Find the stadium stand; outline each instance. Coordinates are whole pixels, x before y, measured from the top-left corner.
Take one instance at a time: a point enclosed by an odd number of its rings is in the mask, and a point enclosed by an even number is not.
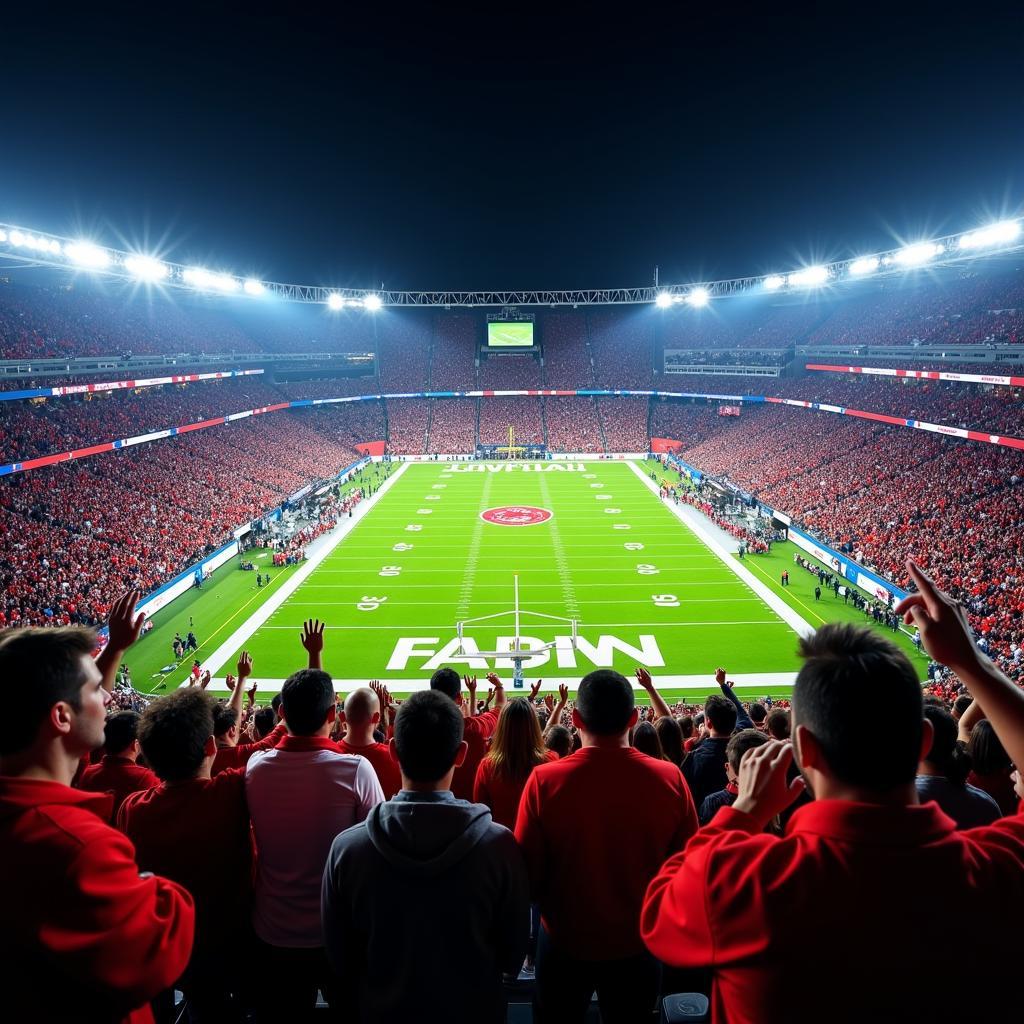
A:
[[[544,415],[549,447],[556,452],[572,452],[595,453],[604,451],[600,421],[597,412],[596,399],[588,397],[568,397],[564,398],[549,398],[544,400]]]
[[[492,398],[480,400],[479,427],[479,440],[481,444],[508,444],[510,426],[514,429],[516,440],[522,443],[545,443],[541,401],[537,398]]]

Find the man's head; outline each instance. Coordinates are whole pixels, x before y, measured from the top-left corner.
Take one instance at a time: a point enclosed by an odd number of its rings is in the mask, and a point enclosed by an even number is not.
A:
[[[957,697],[953,704],[952,715],[955,721],[958,721],[973,701],[973,698],[965,694]]]
[[[138,727],[138,737],[143,753],[153,770],[162,781],[173,782],[188,780],[197,776],[207,758],[211,763],[217,749],[214,737],[215,717],[219,703],[210,693],[194,688],[185,688],[152,702],[142,713]]]
[[[257,739],[263,739],[272,732],[275,726],[277,717],[275,710],[271,707],[262,707],[254,714],[254,729]]]
[[[708,697],[704,706],[705,720],[711,734],[716,737],[729,737],[735,729],[737,718],[736,708],[730,700],[721,694],[715,694]]]
[[[433,690],[414,692],[399,708],[394,725],[394,737],[391,743],[392,756],[399,763],[403,777],[413,783],[425,785],[436,784],[449,776],[453,769],[464,761],[468,747],[463,738],[464,724],[462,714],[447,694]]]
[[[764,705],[758,702],[755,702],[750,705],[749,712],[749,716],[753,724],[756,729],[763,729],[768,712]]]
[[[355,730],[363,730],[371,727],[380,721],[380,706],[378,698],[374,691],[368,687],[359,687],[349,693],[345,700],[343,708],[344,721]]]
[[[737,779],[741,760],[747,751],[763,745],[769,742],[768,737],[762,732],[756,729],[745,729],[736,733],[729,739],[726,749],[726,771],[729,781],[733,782]]]
[[[579,728],[594,736],[605,737],[621,736],[628,732],[636,722],[638,717],[633,690],[628,681],[618,672],[608,669],[600,669],[586,675],[580,683],[573,712],[573,722]]]
[[[214,714],[214,735],[220,745],[235,746],[238,740],[239,711],[228,703],[218,702]]]
[[[770,738],[778,740],[786,740],[790,738],[791,729],[789,712],[781,708],[774,708],[767,716],[765,720],[765,731]]]
[[[336,702],[331,676],[323,670],[306,668],[293,673],[285,682],[281,690],[282,700],[281,705],[284,719],[291,734],[299,736],[314,736],[335,720]]]
[[[798,763],[814,789],[815,778],[847,788],[880,794],[914,782],[919,758],[931,743],[931,727],[924,724],[921,685],[907,656],[885,637],[867,627],[832,622],[800,642],[799,653],[805,661],[798,674],[793,693],[792,716]],[[883,737],[865,741],[862,707],[868,693],[878,700],[886,726]]]
[[[546,748],[555,752],[560,758],[564,758],[572,751],[573,743],[572,733],[563,725],[555,725],[548,730],[544,739]]]
[[[457,672],[449,667],[443,667],[436,670],[430,678],[430,689],[438,691],[446,695],[453,701],[459,702],[461,698],[461,681]]]
[[[106,712],[111,696],[102,686],[101,675],[92,658],[96,637],[94,631],[78,627],[32,628],[8,631],[0,640],[0,678],[9,692],[8,709],[0,724],[0,757],[29,756],[34,745],[59,741],[69,758],[78,758],[103,745]]]
[[[140,716],[136,711],[122,711],[109,716],[106,721],[104,731],[104,749],[107,754],[117,756],[126,755],[130,756],[136,754],[137,729]]]

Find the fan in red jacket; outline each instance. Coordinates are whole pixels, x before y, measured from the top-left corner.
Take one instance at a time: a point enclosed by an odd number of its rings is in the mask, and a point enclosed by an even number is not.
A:
[[[389,746],[375,741],[373,733],[381,720],[381,704],[377,693],[374,688],[360,687],[350,692],[345,700],[343,711],[339,717],[346,727],[345,738],[338,741],[337,746],[343,753],[362,756],[368,760],[376,773],[386,801],[402,789],[400,769],[392,757]]]
[[[226,769],[237,768],[244,769],[252,755],[264,750],[273,749],[287,733],[284,723],[280,721],[271,732],[261,740],[245,744],[239,743],[241,706],[244,683],[252,671],[252,661],[247,652],[242,651],[237,664],[238,678],[228,674],[225,681],[233,694],[227,704],[218,704],[214,724],[214,734],[218,750],[213,763],[212,772],[213,777]],[[254,704],[256,684],[249,690],[250,710]]]
[[[713,968],[713,1021],[738,1022],[986,1021],[999,1019],[1018,1000],[1019,923],[1024,904],[1024,815],[961,832],[934,802],[919,806],[914,771],[931,744],[931,724],[923,719],[921,684],[908,658],[885,638],[867,628],[835,624],[802,641],[803,664],[792,696],[795,746],[776,740],[747,753],[741,765],[738,797],[665,864],[647,892],[640,928],[649,950],[669,965]],[[917,591],[896,608],[920,629],[923,645],[934,659],[949,666],[969,688],[1016,764],[1024,761],[1024,695],[974,646],[963,610],[937,589],[922,571],[908,563]],[[761,830],[803,790],[804,781],[786,779],[794,753],[815,800],[794,813],[781,838]],[[881,697],[884,735],[868,738],[852,728],[867,689]]]
[[[80,757],[100,745],[113,676],[105,663],[91,660],[97,637],[90,629],[67,628],[14,630],[0,640],[0,683],[6,691],[4,728],[0,732],[0,876],[5,880],[4,925],[0,932],[4,1016],[11,1021],[91,1022],[152,1021],[148,1001],[175,983],[187,964],[193,942],[194,912],[190,894],[169,880],[139,873],[130,841],[107,824],[112,798],[73,790],[69,785]],[[112,656],[116,658],[137,636],[143,619],[134,617],[135,593],[115,603],[110,625]]]
[[[159,778],[148,768],[137,764],[140,748],[136,736],[140,715],[134,711],[122,711],[107,717],[104,730],[104,755],[101,761],[86,768],[77,784],[80,789],[91,792],[113,794],[113,804],[110,822],[115,823],[120,806],[129,794],[159,785]]]

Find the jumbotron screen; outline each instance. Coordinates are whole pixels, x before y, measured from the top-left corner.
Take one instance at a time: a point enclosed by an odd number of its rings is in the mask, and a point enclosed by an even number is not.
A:
[[[532,347],[534,343],[534,322],[490,322],[486,325],[488,329],[487,342],[488,347],[501,348],[509,348]]]

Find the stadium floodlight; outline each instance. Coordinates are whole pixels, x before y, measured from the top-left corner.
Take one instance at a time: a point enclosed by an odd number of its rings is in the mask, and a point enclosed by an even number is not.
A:
[[[330,293],[327,298],[327,306],[333,311],[338,311],[344,308],[345,302],[344,298],[339,293]]]
[[[375,294],[369,294],[364,297],[363,304],[365,309],[371,312],[379,311],[383,305],[382,301],[379,295]]]
[[[942,244],[934,242],[921,242],[906,246],[893,254],[890,261],[905,266],[913,266],[922,264],[927,262],[945,251]]]
[[[695,308],[701,308],[707,305],[710,300],[710,294],[707,288],[699,286],[692,289],[685,297],[685,302]]]
[[[243,287],[246,293],[253,296],[259,296],[264,294],[266,290],[265,286],[259,280],[250,278],[245,280]]]
[[[1011,220],[998,222],[963,235],[959,241],[959,247],[963,249],[972,249],[997,246],[1009,244],[1017,239],[1021,231],[1020,221]]]
[[[785,284],[785,280],[782,276],[775,274],[766,277],[763,282],[764,288],[769,291],[773,291],[779,289]]]
[[[203,268],[193,267],[185,270],[182,275],[183,279],[197,288],[205,290],[215,290],[227,292],[237,291],[239,284],[238,280],[227,274],[212,272]]]
[[[111,261],[110,254],[104,249],[91,242],[82,240],[68,244],[65,248],[65,253],[72,262],[91,269],[102,269],[108,267]]]
[[[787,283],[792,287],[813,287],[826,283],[829,276],[827,266],[810,266],[787,275]]]
[[[21,246],[24,244],[24,237],[23,233],[16,229],[15,229],[10,232],[9,238],[12,245]]]
[[[167,276],[169,272],[167,265],[152,257],[143,255],[130,255],[124,259],[124,267],[135,277],[142,281],[153,282],[161,280]]]
[[[874,256],[868,256],[853,260],[849,266],[849,271],[851,275],[862,276],[873,273],[878,269],[880,262],[878,257]]]
[[[666,291],[662,291],[657,294],[655,301],[657,307],[663,309],[669,308],[673,304],[674,300],[672,294]]]

